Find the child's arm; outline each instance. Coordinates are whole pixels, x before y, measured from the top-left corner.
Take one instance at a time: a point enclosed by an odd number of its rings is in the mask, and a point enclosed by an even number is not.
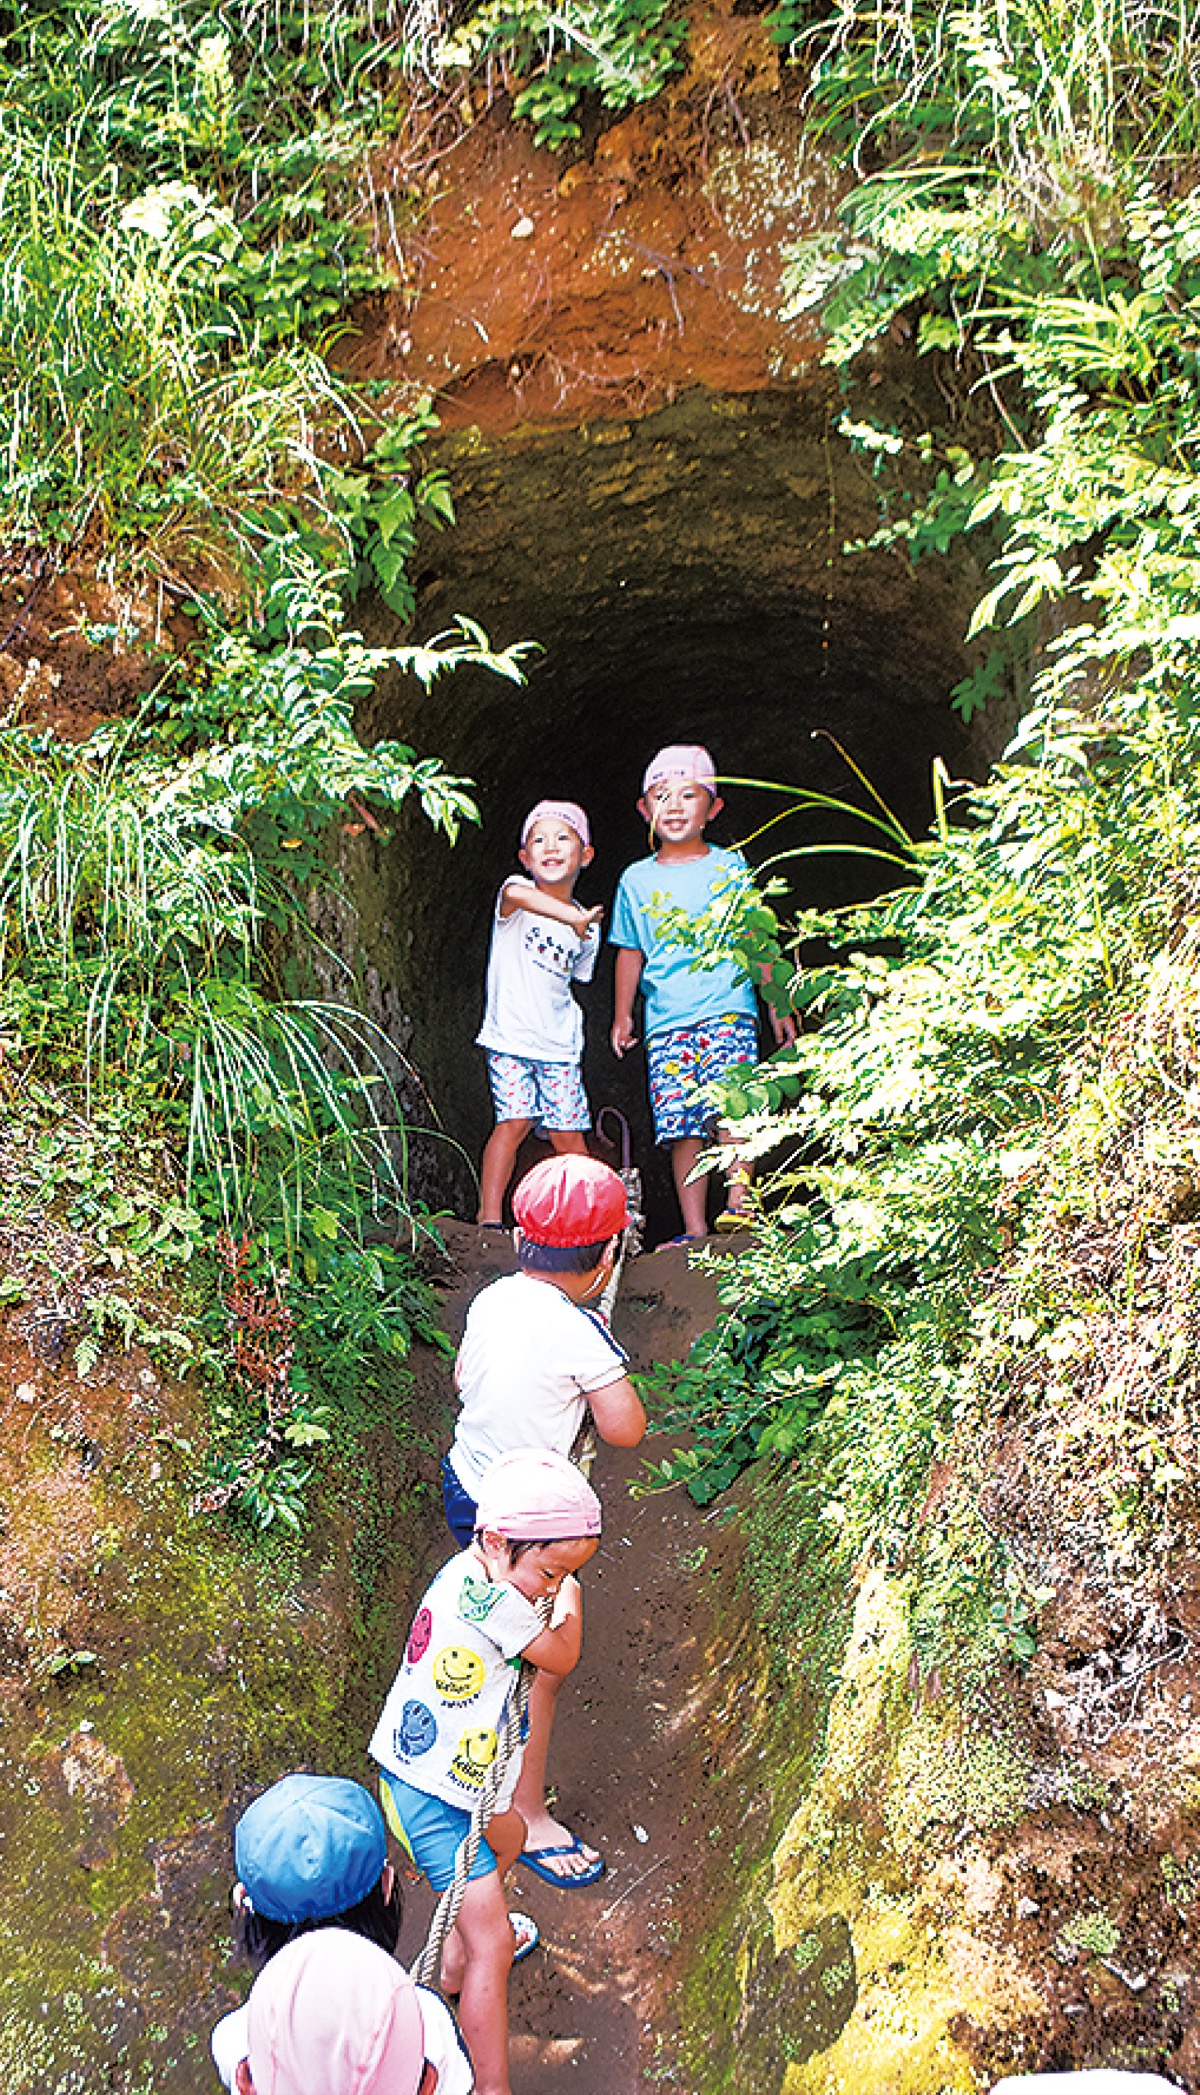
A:
[[[780,1013],[773,1004],[767,1002],[767,1013],[777,1046],[789,1046],[794,1044],[798,1029],[796,1015],[791,1012]],[[770,969],[764,964],[760,972],[760,985],[770,979]]]
[[[563,923],[583,938],[591,925],[600,921],[604,913],[601,906],[588,909],[572,901],[563,901],[544,892],[534,882],[515,877],[504,885],[500,905],[500,916],[506,919],[520,909]]]
[[[636,1042],[633,1019],[633,1004],[644,966],[645,955],[636,948],[618,947],[616,960],[614,1017],[611,1033],[611,1042],[614,1053],[621,1058]]]
[[[543,1671],[563,1678],[576,1666],[580,1655],[582,1639],[582,1597],[578,1579],[569,1572],[563,1580],[556,1597],[553,1626],[542,1631],[524,1649],[521,1656]]]
[[[588,1404],[599,1436],[609,1445],[624,1447],[636,1447],[645,1436],[647,1422],[643,1405],[629,1376],[622,1376],[588,1395]]]

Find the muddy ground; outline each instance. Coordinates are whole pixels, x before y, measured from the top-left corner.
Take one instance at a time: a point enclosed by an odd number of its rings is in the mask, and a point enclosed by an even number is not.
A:
[[[0,1338],[0,1386],[12,1383],[0,1417],[0,1629],[0,1784],[0,1860],[11,1892],[0,1920],[0,2077],[14,2095],[211,2095],[208,2028],[246,1992],[250,1975],[232,1959],[227,1907],[233,1823],[249,1798],[288,1767],[312,1765],[372,1779],[363,1746],[415,1599],[449,1548],[434,1482],[450,1405],[446,1357],[422,1348],[404,1407],[364,1449],[362,1477],[347,1479],[340,1527],[327,1516],[302,1564],[243,1555],[217,1525],[188,1519],[179,1484],[189,1471],[187,1390],[165,1386],[137,1351],[86,1380],[35,1351],[43,1326],[32,1297],[9,1315]],[[592,1888],[561,1892],[518,1872],[513,1900],[537,1916],[546,1946],[513,1977],[514,2089],[523,2095],[566,2086],[613,2095],[682,2080],[676,2068],[683,1982],[704,1916],[721,1884],[714,1767],[729,1782],[726,1703],[740,1664],[730,1640],[749,1636],[726,1592],[736,1530],[676,1493],[634,1500],[627,1490],[642,1457],[604,1454],[597,1474],[609,1519],[602,1551],[588,1571],[586,1656],[562,1703],[552,1770],[563,1816],[604,1850],[609,1872]],[[619,1306],[619,1324],[637,1366],[679,1357],[715,1314],[715,1286],[670,1250],[634,1263]],[[449,1223],[444,1276],[448,1325],[457,1332],[473,1293],[512,1261],[506,1238]],[[432,1899],[422,1887],[410,1891],[403,1953],[416,1954]],[[375,1568],[356,1608],[347,1580],[361,1557]]]

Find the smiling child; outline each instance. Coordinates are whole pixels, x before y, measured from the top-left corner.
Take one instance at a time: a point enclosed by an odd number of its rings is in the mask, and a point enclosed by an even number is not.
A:
[[[597,957],[601,908],[584,909],[572,899],[576,878],[594,857],[587,815],[576,803],[543,799],[531,811],[522,827],[519,857],[526,876],[506,880],[497,898],[488,968],[485,1016],[476,1040],[485,1050],[497,1124],[483,1152],[478,1222],[484,1225],[501,1224],[504,1199],[522,1139],[540,1124],[556,1152],[583,1154],[591,1117],[580,1071],[584,1017],[570,990],[574,981],[590,981]]]
[[[663,902],[698,917],[748,871],[740,853],[709,844],[703,832],[722,807],[712,755],[701,745],[671,745],[659,751],[646,769],[638,809],[650,828],[652,855],[627,868],[618,884],[610,937],[617,950],[612,1050],[621,1058],[636,1044],[634,1005],[639,990],[644,998],[644,1025],[651,1104],[657,1143],[669,1149],[686,1242],[706,1234],[706,1183],[693,1175],[702,1153],[715,1136],[726,1146],[727,1205],[716,1227],[736,1226],[746,1207],[750,1170],[737,1154],[731,1129],[720,1121],[705,1092],[735,1065],[758,1061],[756,988],[748,971],[727,958],[699,962],[692,948],[659,927],[656,911]],[[796,1022],[770,1008],[768,1016],[778,1044],[794,1040]]]

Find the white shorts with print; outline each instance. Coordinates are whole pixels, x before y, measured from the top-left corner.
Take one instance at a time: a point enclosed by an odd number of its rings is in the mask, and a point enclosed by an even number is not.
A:
[[[578,1063],[543,1061],[487,1050],[488,1072],[497,1122],[529,1118],[548,1131],[584,1131],[590,1129],[591,1117]]]

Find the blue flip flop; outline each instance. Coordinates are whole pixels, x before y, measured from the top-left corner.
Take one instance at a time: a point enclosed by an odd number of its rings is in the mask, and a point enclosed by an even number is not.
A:
[[[550,1857],[583,1854],[583,1844],[577,1836],[565,1843],[522,1852],[517,1860],[544,1882],[558,1888],[579,1888],[595,1883],[605,1872],[606,1865],[602,1857],[597,1856],[584,1871],[577,1873],[561,1873],[546,1865]]]

